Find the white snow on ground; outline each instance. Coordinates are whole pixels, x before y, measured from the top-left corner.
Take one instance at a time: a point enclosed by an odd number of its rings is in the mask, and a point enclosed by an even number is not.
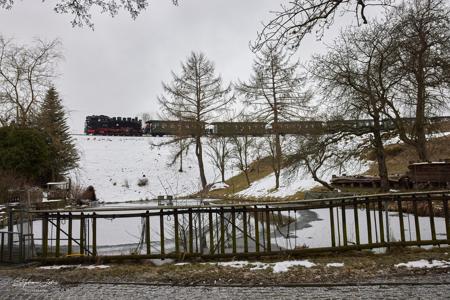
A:
[[[277,262],[273,267],[273,273],[277,273],[284,272],[288,271],[290,267],[297,266],[301,266],[306,268],[310,268],[316,265],[316,264],[313,263],[308,261],[309,260],[291,260],[293,261],[289,261]]]
[[[264,270],[270,267],[273,269],[273,273],[287,272],[291,267],[298,266],[309,268],[316,266],[317,265],[307,260],[291,260],[287,261],[284,261],[273,263],[251,262],[245,261],[217,262],[219,263],[206,263],[209,264],[225,267],[241,268],[249,266],[251,271]]]
[[[423,260],[412,261],[405,263],[396,264],[395,267],[397,268],[401,267],[412,268],[450,268],[450,261],[432,260],[432,261],[421,259]]]
[[[171,153],[176,149],[171,145],[153,146],[168,141],[170,138],[152,137],[114,137],[76,136],[75,141],[81,154],[80,167],[78,171],[71,174],[72,179],[84,186],[93,185],[100,200],[108,202],[121,202],[131,200],[139,200],[154,199],[159,195],[188,195],[201,189],[197,162],[194,152],[190,151],[183,161],[183,172],[179,172],[179,161],[169,167]],[[213,182],[219,178],[219,174],[210,162],[206,154],[204,155],[205,171],[208,182]],[[148,179],[148,186],[138,186],[138,181],[144,177]],[[237,171],[230,171],[225,175],[230,176],[235,175]]]
[[[344,267],[344,263],[327,263],[326,267]]]
[[[95,269],[105,269],[111,267],[107,265],[86,265],[88,266],[80,265],[55,265],[53,266],[45,266],[37,267],[40,269],[47,270],[51,270],[70,269],[76,269],[74,268],[86,269],[90,270]]]
[[[223,182],[217,182],[219,183],[215,183],[211,186],[210,191],[222,189],[228,188],[229,186],[229,185]]]

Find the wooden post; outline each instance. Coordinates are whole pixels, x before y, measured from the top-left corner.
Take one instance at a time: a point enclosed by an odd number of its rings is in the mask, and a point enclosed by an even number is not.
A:
[[[360,245],[360,237],[359,224],[359,220],[357,203],[357,199],[355,197],[353,201],[354,215],[355,235],[356,241],[356,245]]]
[[[370,209],[370,205],[369,198],[367,198],[365,199],[366,213],[367,227],[368,239],[368,243],[369,245],[372,244],[372,233],[371,220]]]
[[[214,238],[214,228],[212,212],[211,208],[210,207],[208,214],[209,222],[210,240],[210,255],[212,255],[215,253]]]
[[[384,237],[383,212],[383,204],[381,199],[378,200],[378,205],[379,221],[379,225],[380,239],[380,243],[384,243],[385,241]]]
[[[345,200],[342,200],[342,221],[343,239],[343,245],[346,246],[347,246],[347,234],[346,217],[346,209]]]
[[[220,233],[221,254],[224,254],[225,252],[225,231],[224,218],[224,214],[223,207],[221,207],[220,210],[220,227],[221,235]]]
[[[47,257],[48,253],[48,213],[45,213],[44,217],[42,221],[43,222],[42,227],[42,253],[44,258]]]
[[[73,228],[71,227],[73,226],[72,221],[72,214],[73,213],[69,212],[68,219],[68,255],[71,255],[72,253],[72,238],[73,240],[72,232]]]
[[[180,253],[179,248],[179,227],[178,214],[177,209],[174,209],[174,226],[175,244],[175,252],[177,255],[177,257]]]
[[[399,219],[400,231],[401,242],[404,243],[405,241],[405,233],[403,216],[402,201],[400,197],[398,195],[397,197],[398,215]]]
[[[83,255],[84,255],[84,222],[84,215],[82,212],[80,215],[80,254]]]
[[[92,253],[94,257],[97,256],[97,219],[96,213],[94,211],[92,219]]]
[[[4,252],[5,238],[5,234],[4,232],[0,232],[1,238],[1,242],[0,257],[0,261],[3,261],[4,256]]]
[[[258,213],[257,206],[255,206],[254,218],[255,226],[255,249],[256,253],[259,253],[260,251],[260,241],[259,230],[259,226]]]
[[[267,242],[266,245],[266,252],[271,252],[271,240],[270,229],[271,231],[270,224],[270,213],[269,208],[270,207],[266,206],[266,213],[265,211],[266,219],[266,238]]]
[[[231,209],[231,217],[232,235],[232,250],[233,254],[236,254],[236,223],[235,208],[234,205]]]
[[[150,220],[149,211],[147,210],[145,214],[145,235],[146,247],[146,251],[147,255],[150,255],[151,253],[151,234],[150,236],[151,231],[150,224]]]
[[[244,249],[244,253],[248,253],[248,239],[247,222],[247,214],[246,207],[244,207],[243,210],[242,215],[243,213],[243,229]]]
[[[331,239],[331,243],[332,247],[334,247],[336,246],[335,231],[334,217],[333,206],[333,202],[331,201],[329,202],[330,208],[329,206],[330,220],[330,227]]]
[[[57,215],[56,226],[56,235],[55,252],[55,256],[58,257],[60,256],[60,232],[61,228],[60,227],[61,223],[60,218],[60,214],[58,211]]]
[[[429,194],[427,194],[427,199],[429,211],[430,219],[430,226],[431,230],[432,240],[434,243],[436,240],[436,233],[434,217],[434,212],[431,198]]]
[[[188,243],[189,253],[193,253],[193,223],[192,210],[190,207],[188,210],[188,227],[189,227],[188,231],[189,239]]]
[[[165,246],[164,229],[164,222],[163,209],[161,209],[160,212],[160,252],[163,257],[165,254]]]
[[[413,211],[415,223],[416,239],[416,241],[421,241],[420,226],[419,218],[418,213],[417,199],[414,194],[413,197]]]
[[[443,205],[444,213],[446,228],[446,232],[447,240],[450,240],[450,219],[449,212],[448,197],[445,193],[443,196]]]

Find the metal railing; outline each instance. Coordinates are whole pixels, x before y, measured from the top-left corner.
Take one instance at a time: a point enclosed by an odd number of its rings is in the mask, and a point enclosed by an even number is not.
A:
[[[31,211],[39,225],[33,226],[42,233],[34,232],[37,258],[46,260],[76,256],[89,257],[101,256],[112,259],[147,258],[170,258],[181,259],[194,257],[213,258],[257,256],[284,254],[301,254],[322,252],[385,248],[396,246],[450,245],[450,224],[449,209],[450,191],[386,194],[302,201],[228,205],[160,207],[102,208],[95,209]]]

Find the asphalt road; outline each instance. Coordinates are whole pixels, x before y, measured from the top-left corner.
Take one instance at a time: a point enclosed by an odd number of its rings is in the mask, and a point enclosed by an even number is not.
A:
[[[0,299],[7,299],[128,299],[249,299],[374,299],[450,299],[450,283],[444,279],[450,279],[450,275],[444,275],[445,278],[426,278],[420,277],[416,280],[412,279],[399,284],[388,282],[384,284],[376,284],[372,283],[364,285],[332,286],[334,285],[307,287],[303,286],[289,287],[262,287],[190,286],[160,286],[156,285],[117,283],[111,284],[105,283],[61,284],[53,281],[41,282],[35,282],[23,279],[14,279],[6,277],[0,278]]]

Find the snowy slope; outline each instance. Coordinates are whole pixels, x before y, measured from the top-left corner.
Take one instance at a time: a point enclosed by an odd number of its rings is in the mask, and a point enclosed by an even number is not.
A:
[[[183,160],[184,172],[178,172],[179,165],[168,166],[170,155],[174,148],[170,145],[158,147],[151,144],[159,144],[168,139],[155,137],[106,137],[76,136],[75,141],[81,155],[80,169],[71,174],[72,178],[84,186],[93,185],[99,199],[109,202],[120,202],[134,200],[154,199],[159,195],[186,195],[199,190],[201,186],[195,154],[191,151]],[[208,182],[214,182],[218,177],[217,172],[210,164],[205,154],[205,170]],[[144,175],[148,180],[148,186],[140,187],[136,184]]]

